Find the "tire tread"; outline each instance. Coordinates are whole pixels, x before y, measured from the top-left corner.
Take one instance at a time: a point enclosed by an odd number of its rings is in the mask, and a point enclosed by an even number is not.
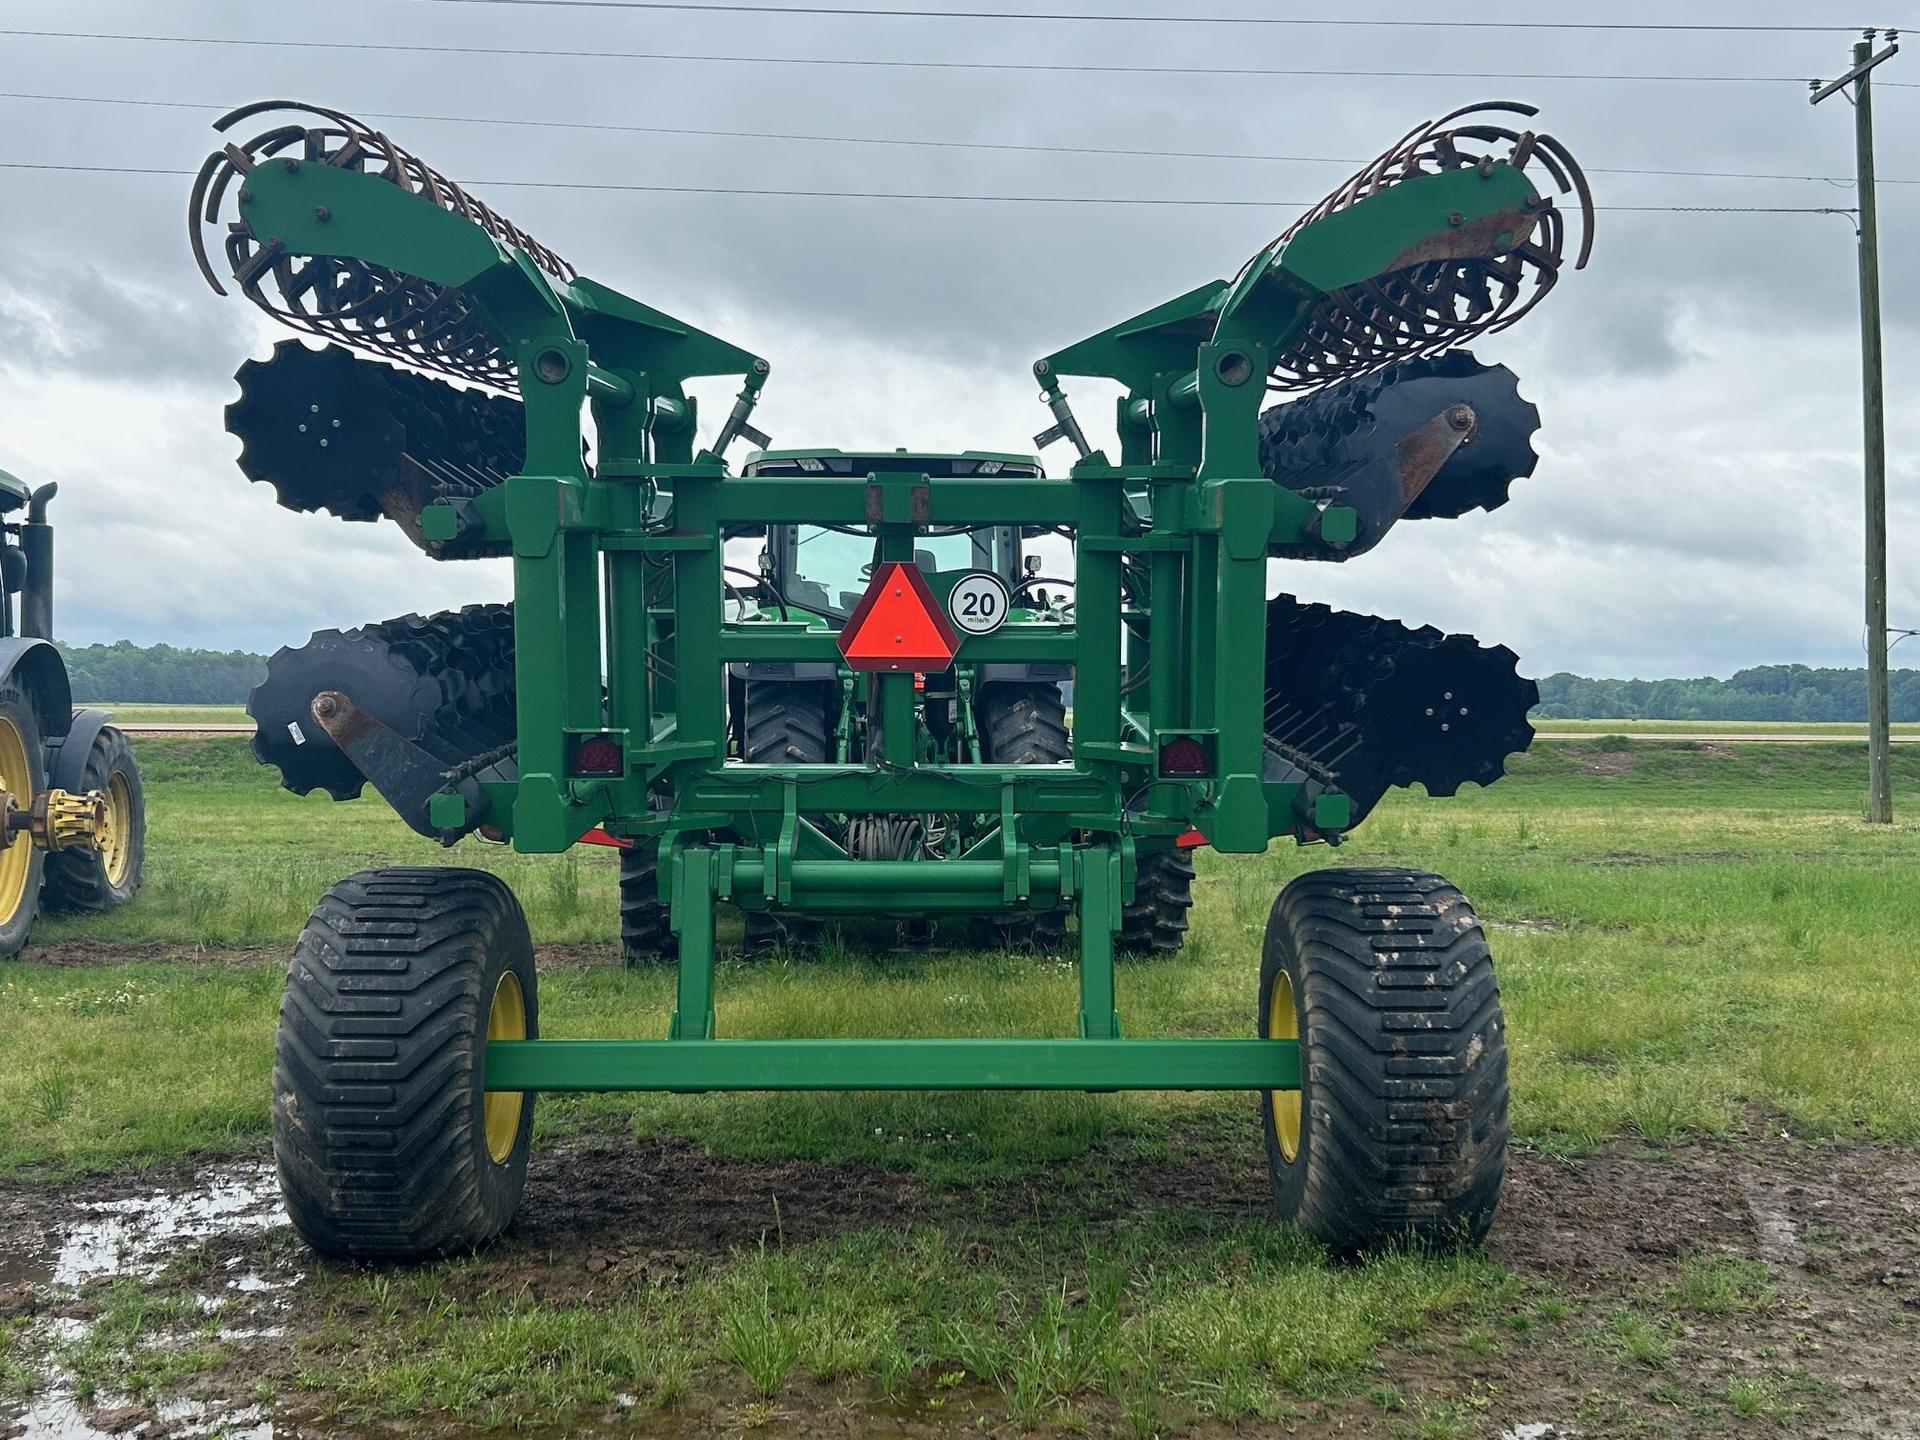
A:
[[[282,1191],[296,1228],[315,1249],[330,1256],[406,1260],[471,1251],[493,1239],[508,1225],[520,1201],[534,1101],[529,1094],[514,1151],[503,1164],[489,1160],[475,1093],[484,1063],[491,981],[506,967],[519,974],[527,1003],[529,1035],[537,1034],[537,1000],[525,917],[505,884],[488,872],[440,867],[408,867],[363,871],[338,883],[317,904],[296,945],[282,1002],[274,1069],[273,1130]]]
[[[1402,1241],[1429,1246],[1479,1242],[1491,1224],[1504,1172],[1508,1124],[1507,1052],[1497,984],[1480,922],[1460,892],[1437,874],[1381,868],[1324,870],[1297,877],[1277,898],[1269,924],[1262,1004],[1277,966],[1289,969],[1301,1014],[1306,1136],[1295,1162],[1284,1161],[1272,1132],[1270,1096],[1263,1104],[1277,1209],[1342,1254]]]

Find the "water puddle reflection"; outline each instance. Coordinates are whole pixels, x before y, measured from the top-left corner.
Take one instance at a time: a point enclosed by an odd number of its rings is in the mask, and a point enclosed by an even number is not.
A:
[[[89,1284],[121,1278],[151,1279],[182,1254],[206,1242],[265,1233],[286,1223],[272,1166],[255,1164],[212,1168],[186,1186],[120,1198],[76,1203],[55,1221],[0,1239],[0,1286],[31,1288],[43,1314],[12,1347],[14,1355],[33,1358],[44,1387],[19,1401],[0,1402],[0,1435],[26,1440],[98,1440],[102,1437],[224,1437],[228,1440],[272,1440],[276,1425],[261,1405],[211,1402],[181,1397],[146,1404],[137,1397],[97,1393],[82,1403],[61,1354],[88,1341],[96,1322],[70,1313],[44,1313],[82,1304]],[[213,1338],[232,1343],[276,1339],[285,1333],[271,1313],[283,1304],[272,1297],[301,1278],[261,1269],[256,1257],[235,1256],[193,1300],[202,1316],[215,1317],[232,1310],[231,1323],[218,1326]],[[170,1340],[161,1333],[143,1343],[165,1346]]]

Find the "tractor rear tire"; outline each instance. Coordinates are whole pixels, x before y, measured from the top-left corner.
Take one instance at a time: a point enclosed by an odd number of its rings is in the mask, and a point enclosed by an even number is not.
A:
[[[25,811],[46,787],[45,759],[35,701],[14,675],[0,681],[0,787],[15,807]],[[0,959],[11,959],[26,946],[40,903],[45,853],[25,831],[14,832],[11,843],[0,849]]]
[[[791,765],[824,763],[830,758],[834,688],[822,682],[759,680],[749,678],[744,686],[742,759],[748,763],[764,765]]]
[[[657,838],[647,837],[620,851],[619,906],[622,958],[629,967],[673,961],[677,953],[677,939],[671,931],[669,908],[658,896],[659,844]]]
[[[999,683],[984,688],[976,704],[983,760],[991,764],[1038,765],[1068,762],[1073,758],[1064,701],[1059,685],[1049,682]],[[1067,946],[1067,909],[1031,915],[983,917],[972,926],[974,943],[981,948],[1059,954]]]
[[[70,848],[47,855],[42,903],[50,911],[101,912],[129,902],[143,882],[145,823],[144,789],[138,765],[126,735],[116,727],[106,725],[94,740],[85,764],[83,790],[103,792],[107,799],[107,820],[100,849]]]
[[[522,1199],[536,1097],[529,1093],[487,1094],[482,1087],[488,1038],[532,1038],[539,1032],[533,948],[523,911],[505,883],[490,873],[454,867],[368,869],[338,883],[321,898],[295,946],[282,1003],[274,1064],[273,1134],[280,1185],[292,1223],[309,1245],[328,1257],[406,1261],[473,1251],[495,1239],[513,1219]]]
[[[1188,930],[1195,870],[1191,851],[1180,847],[1140,854],[1136,867],[1134,902],[1124,906],[1121,927],[1115,938],[1116,949],[1123,954],[1172,956],[1181,949]]]
[[[1437,875],[1385,868],[1323,870],[1298,877],[1281,892],[1272,910],[1263,946],[1258,1033],[1264,1038],[1299,1037],[1301,1089],[1264,1093],[1262,1111],[1274,1210],[1340,1255],[1397,1243],[1435,1248],[1479,1243],[1492,1223],[1504,1172],[1508,1130],[1507,1052],[1498,990],[1483,930],[1459,890]]]
[[[807,681],[749,680],[744,684],[742,757],[747,763],[777,765],[821,764],[831,759],[835,688],[829,684]],[[781,914],[762,911],[746,911],[743,920],[743,944],[746,951],[764,953],[808,947],[818,943],[826,928],[818,917],[801,914]]]

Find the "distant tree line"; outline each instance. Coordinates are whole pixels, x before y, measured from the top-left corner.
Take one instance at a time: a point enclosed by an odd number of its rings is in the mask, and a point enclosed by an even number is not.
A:
[[[165,645],[140,646],[125,641],[79,647],[62,645],[74,698],[81,703],[212,704],[241,704],[264,673],[267,657],[241,651],[222,652]]]
[[[1562,671],[1539,681],[1541,703],[1535,713],[1551,718],[1783,721],[1865,721],[1865,672],[1858,669],[1817,669],[1799,665],[1775,665],[1745,669],[1728,678],[1642,680],[1590,679]],[[242,651],[221,652],[160,645],[145,647],[122,641],[109,645],[63,646],[76,701],[163,704],[242,704],[265,670],[266,657]],[[1896,670],[1892,677],[1892,719],[1920,723],[1920,670]]]
[[[1550,718],[1842,722],[1865,722],[1866,690],[1864,669],[1817,669],[1799,665],[1771,665],[1741,670],[1725,681],[1714,677],[1654,680],[1590,679],[1563,672],[1539,680],[1541,703],[1535,713]],[[1891,677],[1891,718],[1897,722],[1920,722],[1920,670],[1895,670]]]

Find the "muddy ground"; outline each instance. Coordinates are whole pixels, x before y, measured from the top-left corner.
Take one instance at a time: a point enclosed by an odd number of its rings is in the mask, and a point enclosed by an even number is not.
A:
[[[1889,1147],[1810,1147],[1757,1120],[1745,1140],[1648,1151],[1623,1144],[1573,1161],[1516,1152],[1488,1253],[1524,1283],[1564,1303],[1564,1319],[1488,1351],[1438,1328],[1382,1358],[1406,1403],[1397,1415],[1364,1394],[1304,1403],[1300,1418],[1277,1427],[1233,1426],[1234,1433],[1551,1437],[1723,1433],[1920,1439],[1920,1155]],[[470,1295],[526,1293],[554,1303],[611,1303],[635,1287],[666,1285],[697,1259],[760,1244],[796,1244],[851,1228],[935,1221],[984,1248],[1007,1221],[1070,1213],[1093,1229],[1175,1206],[1233,1219],[1259,1212],[1264,1173],[1209,1154],[1143,1167],[1109,1155],[1040,1179],[934,1192],[903,1174],[806,1162],[746,1163],[710,1158],[691,1146],[610,1135],[571,1139],[536,1152],[521,1220],[483,1264],[456,1269],[455,1288]],[[175,1274],[219,1315],[235,1359],[156,1408],[100,1397],[82,1406],[58,1383],[0,1410],[0,1436],[341,1434],[332,1424],[260,1396],[294,1393],[300,1339],[324,1323],[300,1284],[316,1264],[284,1226],[269,1165],[261,1161],[62,1186],[0,1185],[0,1320],[27,1334],[82,1336],[110,1276]],[[952,1396],[938,1418],[848,1387],[792,1386],[770,1407],[724,1377],[704,1383],[676,1409],[644,1418],[578,1416],[565,1433],[887,1435],[1014,1430],[992,1391]],[[1760,1260],[1772,1274],[1766,1303],[1724,1315],[1683,1307],[1662,1316],[1683,1338],[1655,1371],[1617,1342],[1637,1314],[1657,1311],[1692,1256]],[[450,1436],[476,1433],[421,1417],[368,1432]],[[1746,1414],[1724,1403],[1741,1386],[1761,1397]],[[1195,1420],[1179,1429],[1208,1435],[1226,1427]]]

